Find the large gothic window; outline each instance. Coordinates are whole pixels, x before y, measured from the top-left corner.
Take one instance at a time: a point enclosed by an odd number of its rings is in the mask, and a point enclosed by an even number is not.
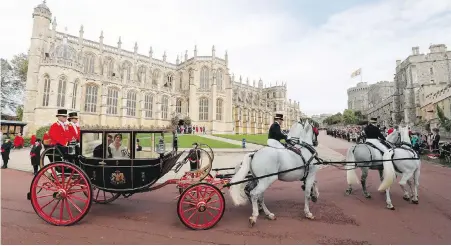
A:
[[[162,119],[168,119],[168,112],[169,104],[169,100],[167,96],[163,96],[162,99],[162,104],[161,109],[162,115]]]
[[[206,98],[200,98],[199,103],[199,120],[202,121],[207,121],[208,119],[208,99]]]
[[[78,78],[77,81],[76,79],[73,86],[72,97],[72,103],[71,107],[72,109],[76,109],[76,105],[77,93],[79,82]]]
[[[220,120],[220,121],[222,120],[223,110],[223,100],[219,98],[218,98],[216,102],[216,120]]]
[[[42,105],[45,106],[49,106],[50,87],[50,79],[48,75],[45,75],[44,78],[44,84],[43,97],[43,101]]]
[[[153,112],[153,95],[151,94],[146,94],[145,96],[144,105],[145,117],[148,118],[152,118]]]
[[[129,91],[127,94],[127,105],[126,111],[128,116],[136,116],[137,94],[135,91]]]
[[[201,70],[200,77],[200,88],[203,89],[208,89],[209,85],[209,71],[207,67],[203,67]]]
[[[156,85],[158,85],[158,81],[160,76],[160,71],[157,69],[156,68],[153,72],[152,77],[152,85],[158,86]]]
[[[166,81],[164,85],[166,87],[172,88],[173,78],[174,77],[173,74],[169,73],[168,75],[167,73],[166,80]]]
[[[57,107],[65,107],[66,88],[67,83],[67,79],[65,76],[61,76],[59,79],[58,84],[57,105]]]
[[[118,103],[119,89],[113,87],[109,87],[107,93],[107,114],[111,114],[115,115],[118,114]]]
[[[220,69],[218,69],[217,72],[217,88],[218,90],[222,90],[223,88],[223,71]]]
[[[140,66],[142,67],[139,67],[138,72],[138,81],[141,83],[145,83],[146,81],[146,68],[144,66]]]
[[[176,102],[176,113],[181,114],[182,112],[182,101],[181,99],[177,99]]]
[[[97,112],[96,108],[97,104],[98,90],[98,86],[94,85],[88,85],[86,86],[85,105],[84,109],[86,113],[87,112],[93,113]]]
[[[84,61],[84,73],[89,74],[94,74],[95,68],[95,55],[91,53],[87,53],[85,56]]]

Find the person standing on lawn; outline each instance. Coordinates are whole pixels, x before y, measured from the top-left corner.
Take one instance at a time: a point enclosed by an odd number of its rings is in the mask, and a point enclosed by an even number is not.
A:
[[[32,147],[30,151],[30,155],[31,165],[33,166],[34,174],[35,175],[37,174],[39,167],[40,163],[41,153],[42,148],[41,139],[36,139],[36,141],[35,143]]]
[[[10,158],[9,159],[11,149],[13,148],[13,145],[9,138],[10,137],[6,137],[5,141],[1,146],[1,153],[3,162],[2,169],[6,169]]]

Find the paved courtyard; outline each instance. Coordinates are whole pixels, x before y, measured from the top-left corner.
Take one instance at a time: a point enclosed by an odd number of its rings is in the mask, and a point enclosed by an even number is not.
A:
[[[373,199],[367,200],[361,195],[361,189],[357,187],[351,196],[345,196],[346,182],[345,173],[332,167],[325,168],[319,171],[318,178],[320,193],[319,202],[310,204],[311,209],[316,218],[313,222],[303,217],[304,200],[300,182],[287,183],[277,182],[265,192],[265,202],[278,219],[274,221],[265,220],[262,215],[254,228],[249,228],[247,220],[251,213],[249,205],[242,207],[234,207],[226,192],[226,212],[217,226],[208,231],[193,231],[184,227],[177,217],[176,206],[178,192],[173,185],[153,192],[137,194],[129,198],[121,198],[108,205],[93,204],[89,214],[77,224],[69,227],[58,227],[49,225],[37,216],[26,197],[32,177],[31,173],[9,169],[1,171],[2,199],[2,244],[298,244],[451,244],[451,238],[451,193],[447,192],[451,187],[449,180],[451,169],[433,165],[423,162],[419,205],[410,204],[402,200],[402,193],[399,185],[393,185],[392,198],[396,211],[385,210],[384,195],[377,192],[378,178],[377,172],[370,174],[368,182],[369,189],[373,194]],[[344,151],[352,144],[341,140],[332,138],[321,132],[320,139],[319,154],[323,159],[342,160]],[[221,152],[217,151],[214,167],[235,166],[241,159],[244,153]],[[10,167],[29,166],[28,156],[19,156],[17,151],[16,161]]]

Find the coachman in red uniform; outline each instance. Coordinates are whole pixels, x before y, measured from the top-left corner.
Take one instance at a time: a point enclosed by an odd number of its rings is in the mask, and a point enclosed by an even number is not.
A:
[[[71,135],[69,128],[67,124],[67,110],[65,109],[58,109],[56,117],[58,118],[57,122],[53,123],[50,128],[49,131],[50,142],[50,146],[56,146],[54,147],[63,146],[67,146],[68,142],[70,141]],[[53,162],[53,155],[48,155],[50,162]],[[55,161],[61,161],[61,158],[55,156]]]
[[[78,142],[80,141],[80,127],[78,121],[78,116],[76,112],[71,112],[73,113],[69,113],[68,117],[69,123],[69,133],[70,131],[72,138],[71,136],[70,140],[71,142],[73,138],[74,139]]]

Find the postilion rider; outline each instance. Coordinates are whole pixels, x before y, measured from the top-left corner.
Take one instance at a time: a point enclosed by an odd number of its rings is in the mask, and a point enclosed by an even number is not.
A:
[[[281,130],[281,125],[284,119],[283,118],[283,114],[276,114],[274,118],[274,122],[270,127],[268,135],[267,145],[274,148],[283,149],[286,147],[280,142],[282,139],[287,140],[287,135],[283,134]]]
[[[366,126],[364,130],[366,137],[366,142],[371,144],[384,153],[390,149],[391,147],[386,141],[386,139],[381,132],[378,127],[374,125],[377,121],[377,118],[371,118],[367,126]]]
[[[49,130],[50,146],[67,146],[70,141],[73,137],[69,129],[67,121],[68,116],[67,114],[67,110],[65,109],[58,109],[56,117],[58,118],[57,122],[53,123],[50,128]],[[53,155],[48,155],[49,160],[53,163]],[[55,161],[59,161],[62,159],[59,157],[55,156]]]

